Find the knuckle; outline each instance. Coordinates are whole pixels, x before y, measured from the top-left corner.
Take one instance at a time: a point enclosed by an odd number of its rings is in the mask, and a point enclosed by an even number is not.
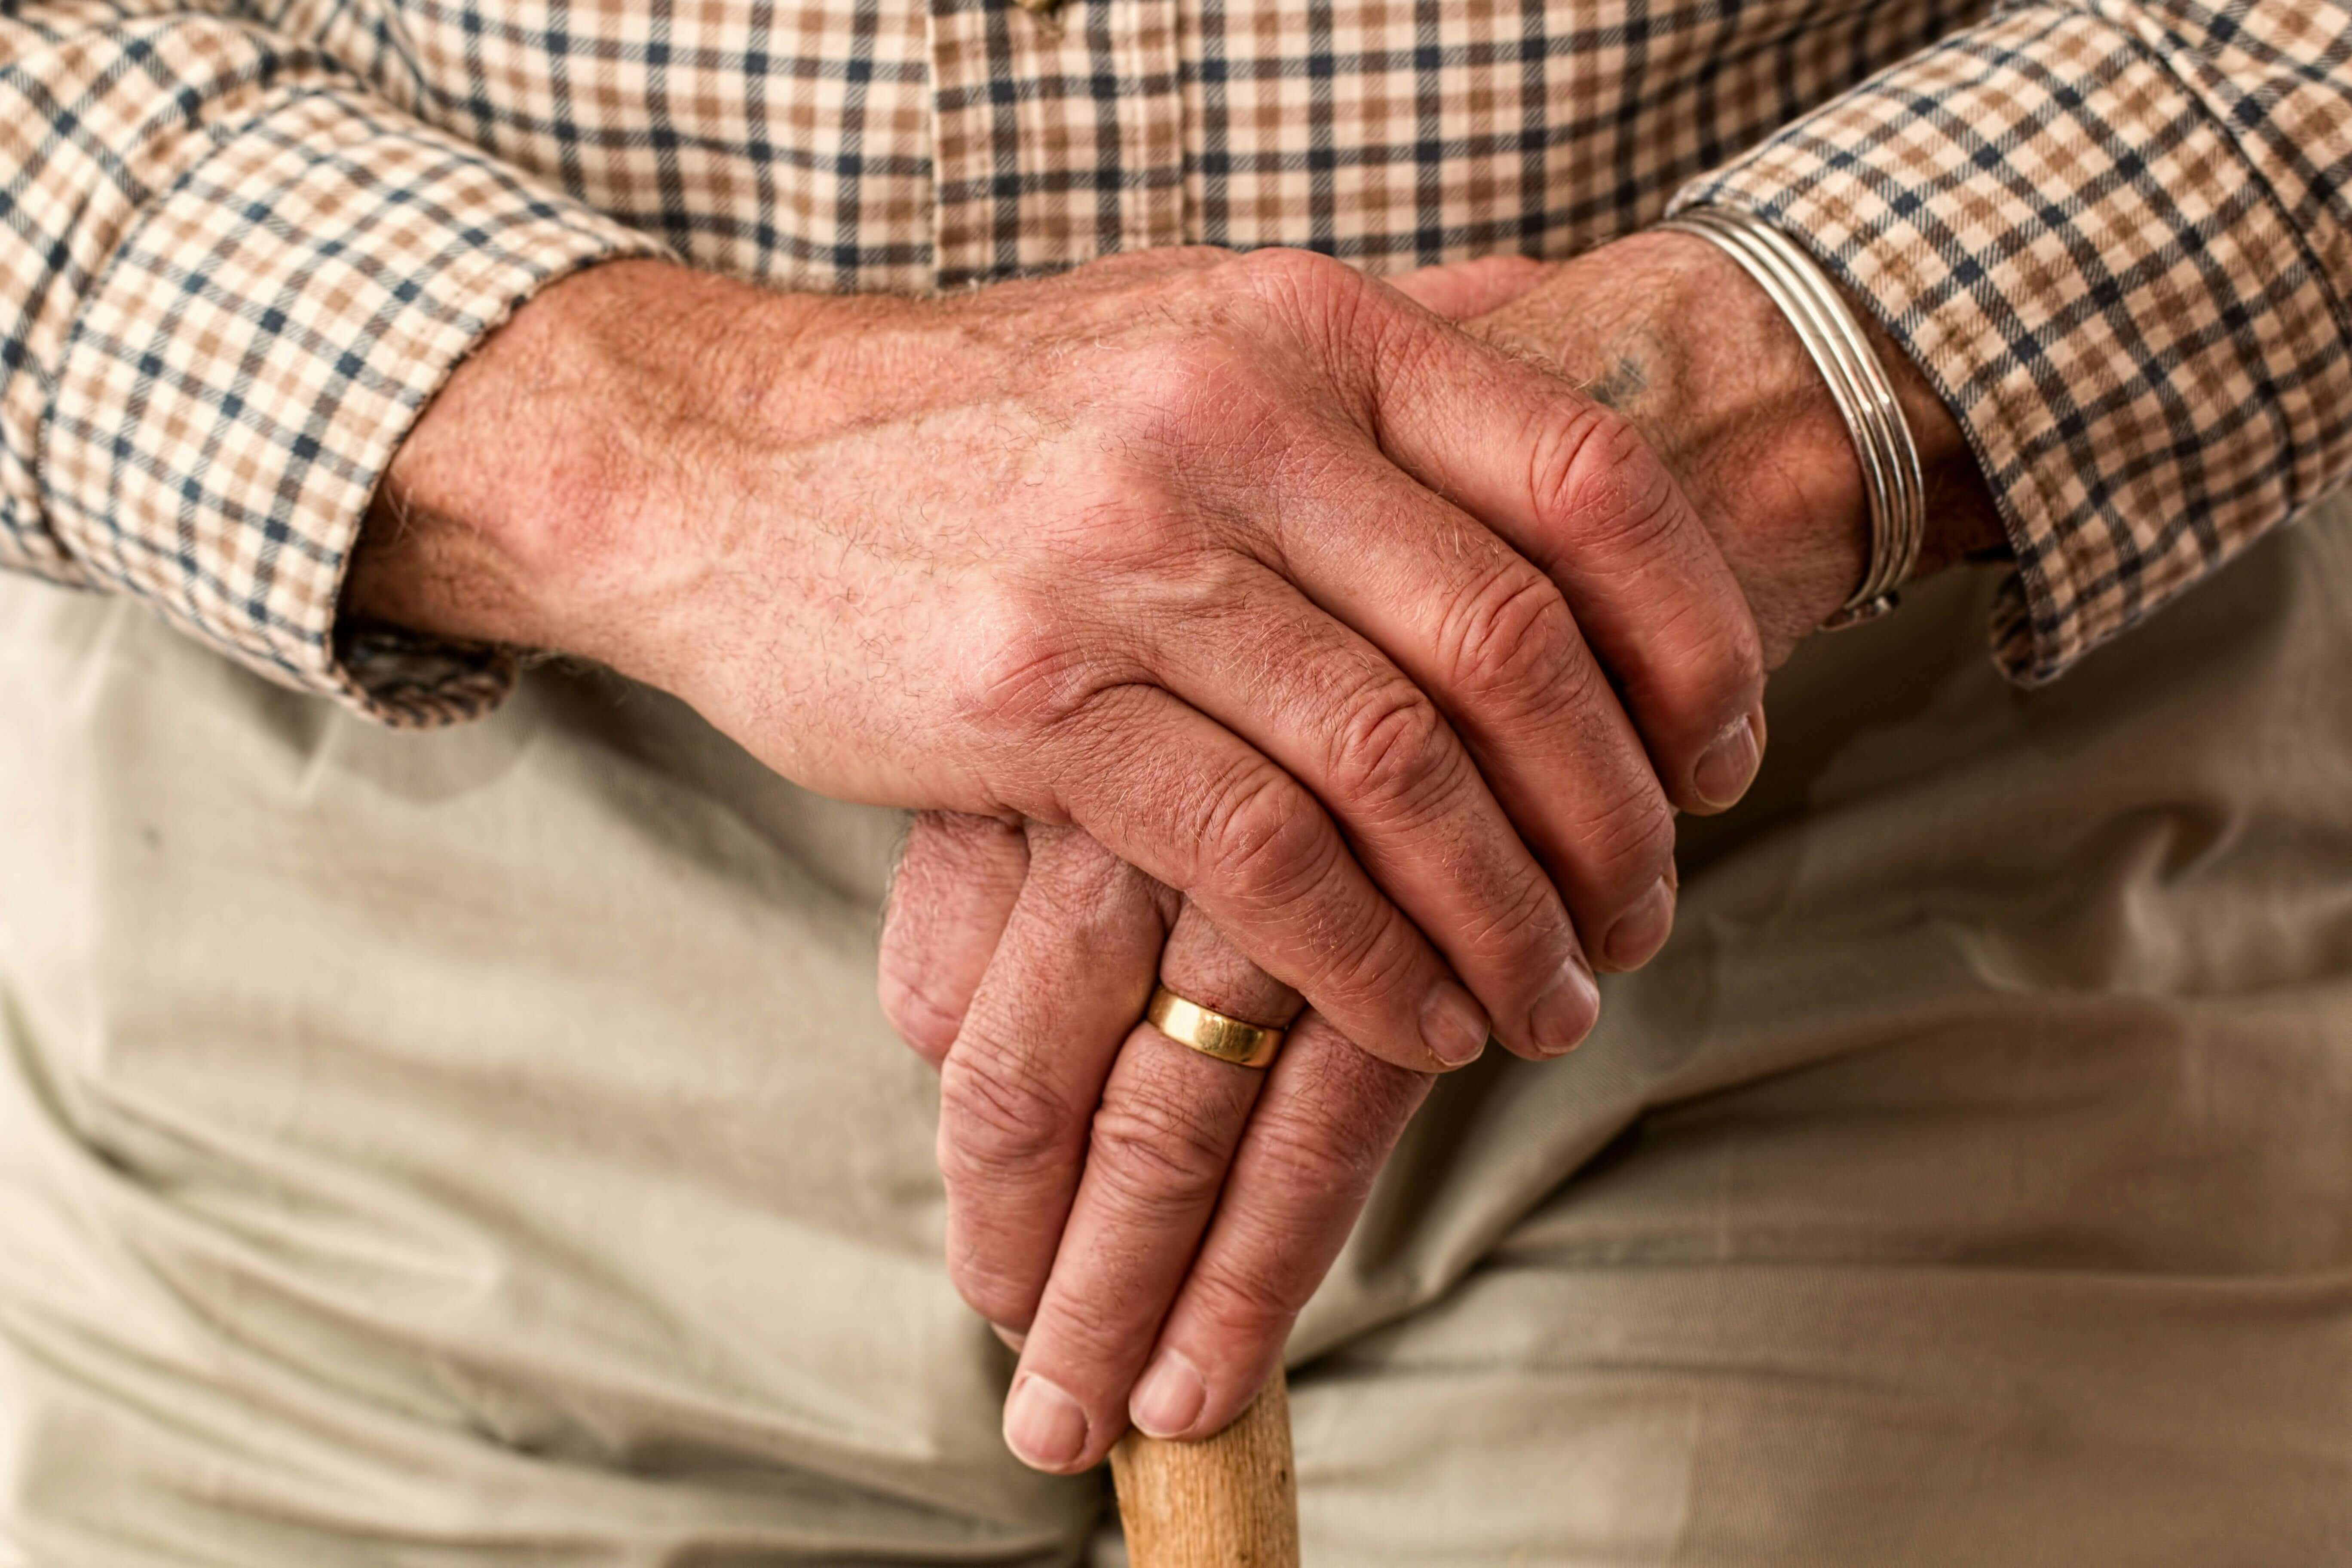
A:
[[[1109,851],[1083,829],[1036,824],[1031,827],[1033,846],[1031,869],[1021,894],[1048,913],[1054,924],[1069,934],[1092,939],[1117,929],[1139,911],[1148,878]]]
[[[1752,616],[1744,614],[1729,619],[1715,650],[1720,663],[1714,678],[1718,690],[1736,695],[1740,699],[1738,711],[1744,713],[1760,700],[1767,675],[1760,631]]]
[[[988,1321],[1019,1331],[1025,1330],[1034,1316],[1045,1282],[1027,1272],[1016,1272],[991,1248],[974,1245],[971,1238],[961,1238],[949,1248],[948,1268],[950,1280],[962,1301]]]
[[[1656,456],[1636,425],[1616,410],[1595,406],[1541,432],[1533,445],[1529,481],[1533,504],[1546,525],[1584,551],[1583,569],[1614,576],[1629,576],[1659,553],[1677,549],[1675,534],[1698,523],[1669,469]],[[1672,602],[1654,605],[1647,620],[1652,647],[1673,651],[1639,655],[1622,673],[1635,707],[1672,721],[1714,728],[1752,707],[1765,676],[1760,637],[1735,583],[1725,574],[1713,590],[1685,584]]]
[[[1124,1211],[1151,1216],[1195,1208],[1214,1194],[1222,1182],[1229,1153],[1228,1141],[1201,1110],[1179,1101],[1153,1097],[1127,1097],[1115,1103],[1106,1103],[1095,1116],[1088,1152],[1088,1173],[1102,1181]]]
[[[1009,1068],[1003,1058],[991,1053],[951,1052],[943,1068],[940,1087],[940,1164],[950,1183],[1023,1175],[1062,1163],[1074,1163],[1083,1132],[1078,1114],[1050,1091]]]
[[[1361,274],[1328,255],[1299,248],[1270,246],[1248,252],[1235,259],[1232,271],[1236,281],[1255,292],[1286,302],[1321,299],[1351,292],[1361,286]]]
[[[1549,880],[1538,874],[1516,879],[1506,889],[1497,889],[1476,921],[1466,924],[1456,939],[1465,953],[1485,963],[1514,969],[1541,963],[1563,937],[1564,912]]]
[[[1526,563],[1514,563],[1496,569],[1461,598],[1445,628],[1450,667],[1457,689],[1472,700],[1502,705],[1515,714],[1554,704],[1570,676],[1582,638],[1564,598],[1548,579]]]
[[[1156,681],[1139,660],[1110,637],[1087,639],[1049,637],[976,660],[964,700],[950,718],[1017,770],[1015,777],[1041,777],[1037,768],[1044,748],[1052,748],[1063,771],[1112,765],[1133,752],[1128,731],[1136,717],[1135,700]]]
[[[892,950],[886,946],[878,977],[878,999],[886,1019],[910,1047],[936,1068],[946,1057],[961,1025],[961,1018],[929,992],[920,964],[911,975],[905,962],[892,962]]]
[[[1057,1357],[1066,1365],[1115,1365],[1125,1363],[1147,1343],[1150,1327],[1130,1318],[1136,1303],[1129,1292],[1116,1289],[1094,1289],[1066,1292],[1049,1284],[1048,1293],[1041,1295],[1035,1316],[1049,1321]]]
[[[1303,1307],[1307,1292],[1286,1278],[1287,1269],[1270,1268],[1263,1272],[1244,1272],[1222,1259],[1204,1258],[1187,1287],[1192,1307],[1223,1333],[1246,1341],[1276,1340],[1285,1335]]]
[[[1633,421],[1615,410],[1594,405],[1563,424],[1547,426],[1531,448],[1529,487],[1536,515],[1561,530],[1565,536],[1587,544],[1609,547],[1613,553],[1639,552],[1659,542],[1683,520],[1678,493],[1672,479]]]
[[[1325,933],[1323,947],[1315,955],[1314,986],[1328,994],[1343,996],[1370,1006],[1391,1005],[1397,997],[1417,995],[1429,983],[1423,970],[1423,950],[1403,917],[1389,910],[1377,920],[1354,921],[1343,931]]]
[[[1234,279],[1259,307],[1326,345],[1359,345],[1383,353],[1389,334],[1381,324],[1397,318],[1398,313],[1383,308],[1382,294],[1355,268],[1327,255],[1300,249],[1271,247],[1247,253],[1236,262]]]
[[[1424,819],[1457,795],[1466,760],[1441,713],[1418,688],[1402,678],[1381,678],[1358,697],[1333,736],[1327,767],[1334,795],[1378,816],[1385,823],[1414,823]]]
[[[1437,1081],[1434,1075],[1395,1065],[1342,1041],[1341,1048],[1302,1053],[1293,1070],[1297,1088],[1296,1118],[1333,1121],[1356,1131],[1346,1149],[1375,1175],[1411,1118]]]
[[[1082,708],[1099,684],[1095,658],[1050,608],[1022,589],[1001,585],[982,603],[967,609],[968,646],[982,650],[966,668],[959,707],[961,718],[986,731],[1026,733],[1048,728]]]
[[[1387,1152],[1377,1141],[1357,1136],[1355,1129],[1339,1121],[1277,1114],[1259,1117],[1252,1131],[1251,1173],[1254,1184],[1279,1195],[1288,1194],[1287,1202],[1327,1204],[1334,1197],[1367,1191]]]
[[[1726,595],[1739,613],[1709,616],[1696,659],[1701,676],[1711,690],[1726,703],[1727,716],[1744,713],[1760,699],[1767,676],[1761,634],[1743,595],[1735,584],[1727,584]]]
[[[1338,842],[1309,797],[1270,764],[1255,764],[1237,770],[1212,801],[1201,839],[1208,847],[1209,867],[1215,883],[1228,896],[1258,909],[1280,905],[1300,897],[1328,875]]]
[[[1710,735],[1752,708],[1760,699],[1765,680],[1760,638],[1752,617],[1743,613],[1734,616],[1711,616],[1659,675],[1628,683],[1628,696],[1635,709],[1663,708],[1692,731]]]
[[[1644,891],[1671,858],[1675,838],[1675,815],[1647,760],[1637,754],[1625,759],[1604,786],[1579,792],[1562,801],[1563,825],[1584,873],[1583,886],[1604,904]],[[1525,721],[1575,722],[1574,716],[1615,705],[1618,699],[1600,664],[1591,658],[1569,658],[1541,687],[1528,690]],[[1536,918],[1544,909],[1543,889],[1538,883],[1523,907],[1508,911],[1487,932],[1500,943],[1537,942],[1547,927]]]
[[[1214,636],[1241,623],[1240,607],[1258,600],[1265,577],[1265,568],[1238,551],[1224,547],[1201,548],[1197,546],[1156,573],[1148,589],[1148,614],[1157,626],[1198,626],[1204,635]]]
[[[1576,826],[1580,852],[1601,884],[1603,898],[1612,903],[1641,895],[1671,861],[1675,838],[1673,812],[1651,779],[1642,784],[1601,804]]]
[[[1618,669],[1627,712],[1640,720],[1654,744],[1671,748],[1686,737],[1714,734],[1760,701],[1766,677],[1760,635],[1745,597],[1727,575],[1717,593],[1709,594],[1705,584],[1686,584],[1673,604],[1663,606],[1647,623],[1647,639]]]
[[[1206,328],[1158,342],[1136,368],[1128,410],[1139,441],[1150,449],[1186,451],[1202,446],[1202,432],[1223,430],[1265,403],[1264,391],[1244,345],[1234,341],[1213,318]]]

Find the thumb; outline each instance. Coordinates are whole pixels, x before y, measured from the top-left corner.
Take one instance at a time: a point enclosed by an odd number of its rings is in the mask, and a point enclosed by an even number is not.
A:
[[[1388,277],[1382,280],[1433,312],[1454,322],[1465,321],[1500,308],[1533,288],[1552,271],[1556,265],[1517,255],[1499,255],[1456,262],[1442,263]]]

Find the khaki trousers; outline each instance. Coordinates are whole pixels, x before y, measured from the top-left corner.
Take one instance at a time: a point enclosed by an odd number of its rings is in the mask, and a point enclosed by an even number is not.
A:
[[[542,669],[488,722],[429,736],[385,734],[236,671],[129,607],[17,583],[0,593],[0,1559],[70,1568],[1104,1562],[1102,1484],[1023,1472],[996,1437],[1007,1357],[944,1280],[930,1074],[891,1038],[873,998],[877,911],[899,823],[780,784],[666,699],[595,676]],[[1600,1033],[1563,1064],[1490,1059],[1444,1083],[1412,1131],[1292,1345],[1302,1518],[1309,1564],[2305,1564],[2352,1560],[2352,509],[2331,504],[2042,693],[2004,688],[1981,647],[1989,576],[1943,579],[1886,624],[1813,643],[1773,686],[1771,752],[1755,795],[1729,817],[1687,824],[1680,930],[1647,972],[1609,981]]]

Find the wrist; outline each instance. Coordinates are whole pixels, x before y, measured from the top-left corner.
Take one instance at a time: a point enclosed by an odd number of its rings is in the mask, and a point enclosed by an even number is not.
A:
[[[499,644],[593,659],[662,685],[672,676],[661,628],[724,552],[713,536],[728,521],[694,493],[745,444],[736,438],[745,425],[773,423],[785,356],[752,355],[744,344],[790,342],[796,317],[815,304],[662,261],[625,260],[585,269],[539,292],[457,368],[412,427],[378,485],[343,586],[346,615],[448,640]]]
[[[1566,264],[1545,284],[1479,324],[1481,331],[1551,360],[1565,375],[1636,420],[1683,486],[1748,595],[1774,664],[1851,596],[1868,564],[1871,531],[1859,457],[1826,382],[1777,305],[1738,264],[1705,238],[1656,231],[1622,238]],[[1875,323],[1865,323],[1917,440],[1927,480],[1927,527],[1914,579],[2005,542],[1998,515],[1964,436],[1925,378]]]

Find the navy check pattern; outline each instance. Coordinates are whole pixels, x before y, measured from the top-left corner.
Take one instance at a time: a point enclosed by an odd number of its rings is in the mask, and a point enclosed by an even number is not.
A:
[[[1994,642],[2012,675],[2045,680],[2339,482],[2352,468],[2351,0],[1071,0],[1048,17],[988,0],[16,0],[0,9],[0,565],[136,596],[258,670],[400,724],[478,712],[511,677],[498,653],[337,635],[339,581],[377,475],[448,369],[535,288],[605,258],[661,253],[789,289],[921,290],[978,284],[1157,244],[1305,245],[1380,271],[1503,250],[1559,257],[1654,220],[1673,199],[1746,205],[1807,243],[1931,374],[1975,445],[2009,521],[2020,564]]]
[[[1969,435],[2006,514],[2020,569],[1995,614],[1994,646],[2004,667],[2027,684],[2044,681],[2344,481],[2352,458],[2352,5],[2318,0],[2094,4],[2017,5],[1893,68],[1691,189],[1685,200],[1741,203],[1811,245],[1921,363]]]

